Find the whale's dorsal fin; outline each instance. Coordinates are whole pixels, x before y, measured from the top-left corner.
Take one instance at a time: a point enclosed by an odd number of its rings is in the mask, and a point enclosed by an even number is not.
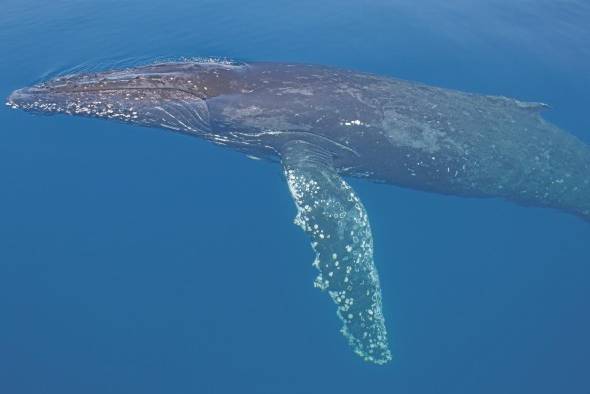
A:
[[[314,265],[320,272],[315,281],[315,286],[327,291],[338,308],[337,314],[343,322],[342,332],[356,352],[367,361],[382,364],[392,359],[388,346],[386,329],[382,311],[381,292],[378,275],[373,260],[373,244],[371,231],[367,215],[363,205],[352,188],[340,177],[333,167],[329,153],[321,148],[304,141],[289,141],[280,152],[287,182],[298,211],[295,221],[312,239],[312,245],[316,254]]]
[[[541,102],[531,102],[518,100],[511,98],[503,96],[485,96],[488,100],[504,105],[511,107],[520,109],[526,111],[535,112],[539,112],[551,109],[551,106],[545,103]]]

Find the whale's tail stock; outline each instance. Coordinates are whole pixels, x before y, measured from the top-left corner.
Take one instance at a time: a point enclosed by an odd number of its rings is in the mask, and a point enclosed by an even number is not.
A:
[[[572,198],[572,201],[567,201],[563,207],[557,207],[567,212],[575,215],[590,224],[590,185],[588,184],[588,180],[585,180],[583,184],[582,191],[580,194],[580,198]],[[589,179],[590,175],[586,178]]]
[[[538,196],[535,200],[525,199],[518,199],[516,202],[523,205],[530,206],[544,207],[556,209],[565,213],[574,215],[590,224],[590,185],[587,180],[590,176],[580,181],[579,186],[573,186],[567,190],[564,186],[561,190],[557,189],[554,193],[546,193]],[[565,179],[561,185],[566,183]]]
[[[548,188],[553,192],[551,197],[554,207],[558,209],[577,216],[588,223],[590,223],[590,145],[569,134],[565,134],[569,137],[569,143],[565,144],[562,158],[557,157],[554,162],[561,161],[560,163],[556,163],[554,173],[550,175],[548,182]]]
[[[587,177],[583,184],[584,185],[583,189],[584,191],[581,195],[581,197],[577,203],[570,212],[581,218],[583,220],[590,224],[590,172],[589,172]]]
[[[542,120],[543,135],[538,136],[542,141],[534,149],[530,149],[522,160],[524,170],[519,187],[516,200],[520,204],[553,208],[577,216],[590,224],[590,145],[571,134],[546,121]]]

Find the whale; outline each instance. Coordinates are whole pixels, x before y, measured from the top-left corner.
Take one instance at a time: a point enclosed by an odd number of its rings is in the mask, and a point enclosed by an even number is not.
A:
[[[35,113],[72,115],[108,119],[143,127],[158,128],[199,138],[280,165],[297,212],[294,221],[309,236],[315,255],[313,266],[319,271],[313,285],[328,294],[333,301],[342,324],[341,332],[355,352],[367,362],[383,365],[391,360],[390,340],[385,322],[380,280],[373,256],[374,248],[369,216],[360,198],[346,179],[355,178],[429,192],[455,196],[504,199],[525,206],[554,208],[590,221],[590,150],[587,144],[541,117],[549,105],[505,97],[463,92],[385,76],[327,66],[291,63],[221,61],[212,59],[186,59],[107,69],[66,73],[12,92],[5,102],[9,107]]]

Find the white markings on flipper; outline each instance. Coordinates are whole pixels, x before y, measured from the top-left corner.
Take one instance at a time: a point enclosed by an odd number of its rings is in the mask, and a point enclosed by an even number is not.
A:
[[[327,291],[338,307],[337,312],[343,323],[342,332],[356,352],[367,361],[382,364],[391,360],[382,308],[380,285],[376,268],[373,261],[373,244],[371,230],[365,209],[353,190],[316,151],[306,142],[296,142],[284,149],[282,156],[285,174],[290,190],[298,210],[295,223],[312,237],[312,246],[316,254],[314,265],[320,272],[314,283],[316,287]]]

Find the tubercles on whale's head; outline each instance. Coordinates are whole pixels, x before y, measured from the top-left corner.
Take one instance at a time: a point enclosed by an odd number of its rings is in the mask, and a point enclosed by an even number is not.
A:
[[[223,74],[236,73],[235,69],[228,67],[214,67],[209,63],[187,62],[165,63],[125,69],[93,73],[83,73],[63,76],[29,87],[14,91],[8,98],[6,104],[14,109],[51,114],[58,113],[111,119],[149,127],[164,128],[187,133],[206,133],[210,131],[210,122],[206,99],[227,92],[232,88],[229,84],[230,78],[220,78]]]

